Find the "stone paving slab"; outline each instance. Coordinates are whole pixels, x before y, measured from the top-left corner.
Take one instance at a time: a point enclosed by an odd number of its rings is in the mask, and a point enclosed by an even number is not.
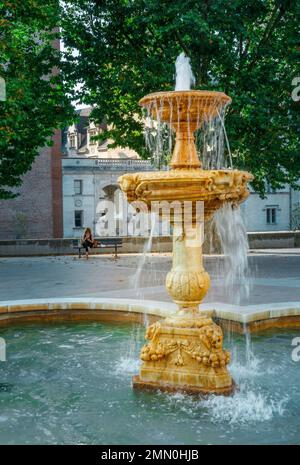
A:
[[[0,301],[32,299],[65,298],[120,298],[171,301],[164,284],[166,275],[171,266],[171,254],[152,254],[146,260],[144,268],[139,279],[136,274],[142,255],[128,255],[122,256],[116,261],[110,256],[95,256],[88,260],[67,256],[60,257],[0,258]],[[273,303],[300,302],[300,255],[273,254],[253,254],[249,255],[250,271],[252,286],[249,297],[242,295],[237,299],[241,287],[238,282],[233,292],[228,294],[222,273],[222,257],[213,256],[205,257],[205,267],[211,275],[212,285],[204,303],[221,302],[225,304],[246,306]]]

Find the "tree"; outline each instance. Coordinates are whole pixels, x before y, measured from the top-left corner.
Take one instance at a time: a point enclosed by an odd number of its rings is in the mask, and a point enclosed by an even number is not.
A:
[[[196,88],[222,90],[232,97],[233,101],[226,118],[226,124],[236,167],[249,170],[255,174],[254,188],[264,194],[266,180],[275,189],[288,182],[294,186],[300,176],[299,123],[299,105],[291,99],[292,80],[297,74],[297,60],[295,56],[299,19],[299,2],[295,0],[205,0],[201,1],[189,0],[65,0],[62,18],[62,32],[66,48],[64,71],[66,77],[73,85],[81,83],[76,96],[83,102],[94,106],[92,116],[97,123],[106,118],[110,130],[105,134],[113,138],[115,145],[129,146],[145,157],[150,155],[144,147],[142,122],[135,116],[141,112],[137,101],[148,92],[174,89],[174,63],[177,55],[183,50],[191,59],[196,80]]]
[[[65,126],[67,121],[71,119],[73,112],[62,77],[56,70],[60,67],[61,56],[59,51],[52,46],[59,36],[55,29],[59,22],[60,8],[57,0],[18,0],[13,2],[9,1],[0,1],[0,74],[6,83],[6,101],[0,101],[0,198],[14,198],[17,194],[14,188],[21,185],[23,176],[30,168],[38,152],[40,147],[53,144],[51,138],[55,129]]]

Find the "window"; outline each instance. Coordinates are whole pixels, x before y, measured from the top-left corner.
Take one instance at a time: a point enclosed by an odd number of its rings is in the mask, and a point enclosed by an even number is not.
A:
[[[70,148],[76,148],[76,135],[74,134],[70,134],[69,137],[69,144]]]
[[[75,195],[80,195],[82,194],[82,190],[83,184],[82,180],[74,180],[74,191]]]
[[[278,223],[277,222],[277,208],[275,207],[267,207],[266,210],[266,223],[270,225]]]
[[[75,227],[79,227],[77,228],[83,227],[83,211],[81,210],[75,210]]]
[[[89,140],[89,144],[92,145],[96,145],[97,143],[97,141],[93,140],[92,141],[92,137],[96,136],[97,134],[97,130],[93,129],[95,130],[90,130],[89,133],[90,138]]]

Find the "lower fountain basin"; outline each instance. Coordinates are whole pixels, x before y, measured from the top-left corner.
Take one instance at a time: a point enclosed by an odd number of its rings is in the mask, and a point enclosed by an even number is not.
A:
[[[130,382],[132,375],[138,372],[138,355],[144,339],[144,327],[137,325],[118,325],[94,323],[50,324],[40,324],[16,325],[1,329],[1,336],[5,338],[7,345],[7,363],[0,363],[0,444],[229,444],[294,444],[299,442],[300,391],[300,371],[291,357],[291,341],[298,333],[294,330],[269,331],[252,337],[252,352],[243,335],[225,334],[225,343],[232,353],[232,361],[229,367],[240,388],[232,397],[215,396],[205,399],[178,394],[135,392],[131,389]]]

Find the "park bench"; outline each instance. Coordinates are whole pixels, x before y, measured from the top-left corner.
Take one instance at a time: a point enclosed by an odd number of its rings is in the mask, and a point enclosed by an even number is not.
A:
[[[118,237],[112,237],[110,238],[106,237],[103,237],[99,238],[95,238],[95,240],[100,244],[97,246],[92,248],[92,250],[110,248],[114,247],[114,259],[118,258],[118,248],[122,247],[122,238]],[[81,243],[81,239],[74,241],[73,246],[73,248],[77,249],[79,258],[81,258],[82,254],[85,250]]]

